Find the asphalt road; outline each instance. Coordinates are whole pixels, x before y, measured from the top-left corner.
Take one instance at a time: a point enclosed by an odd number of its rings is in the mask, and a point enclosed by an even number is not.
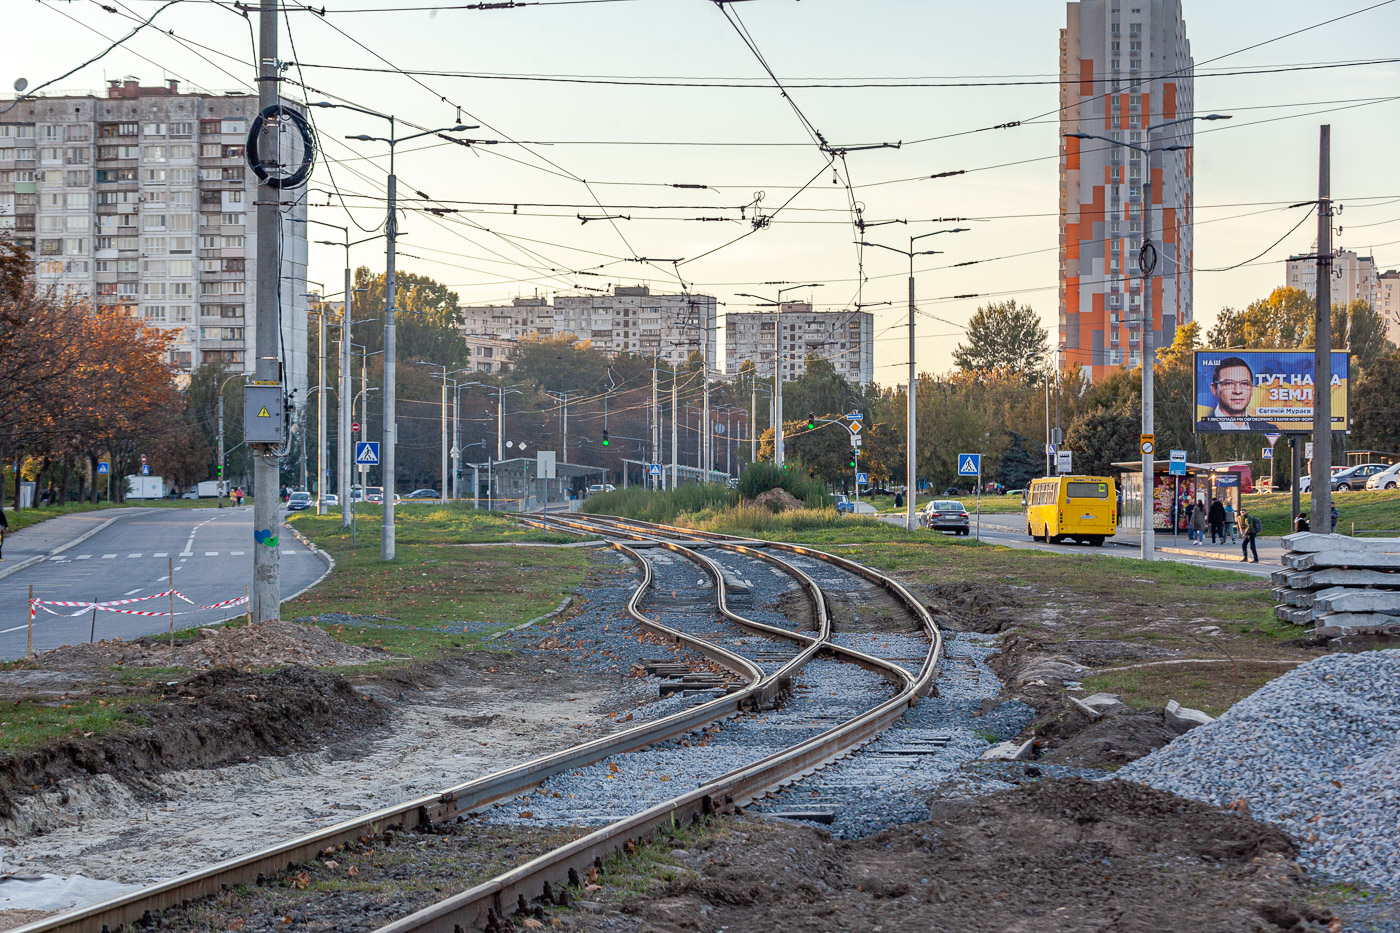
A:
[[[985,541],[1015,548],[1031,549],[1062,553],[1100,554],[1112,556],[1137,558],[1141,549],[1135,534],[1130,540],[1116,541],[1110,539],[1099,549],[1076,543],[1052,544],[1030,539],[1025,532],[1024,519],[1019,513],[982,516],[980,537]],[[1172,545],[1170,533],[1159,532],[1156,537],[1158,549],[1155,553],[1156,560],[1171,561],[1224,570],[1229,570],[1257,577],[1268,577],[1272,571],[1278,569],[1278,563],[1261,558],[1261,563],[1243,563],[1237,560],[1221,560],[1204,556],[1171,553],[1160,549]],[[903,526],[904,515],[883,514],[880,518]],[[1221,549],[1232,552],[1239,545],[1221,545]],[[1177,544],[1185,546],[1184,535]]]
[[[253,553],[252,507],[213,509],[163,509],[122,519],[73,548],[0,580],[0,661],[25,657],[28,587],[33,584],[35,599],[105,601],[147,596],[169,590],[169,569],[173,560],[175,589],[189,598],[194,605],[175,599],[175,624],[178,629],[207,624],[237,615],[244,606],[202,611],[195,608],[242,596],[251,579]],[[96,637],[129,639],[170,629],[168,597],[129,604],[126,609],[162,612],[161,616],[147,617],[105,612],[96,612]],[[34,624],[34,649],[38,651],[89,640],[93,622],[92,610],[69,616],[75,609],[51,607],[64,615],[52,615],[38,609]],[[307,586],[323,573],[326,565],[287,532],[280,536],[282,593],[284,597]]]

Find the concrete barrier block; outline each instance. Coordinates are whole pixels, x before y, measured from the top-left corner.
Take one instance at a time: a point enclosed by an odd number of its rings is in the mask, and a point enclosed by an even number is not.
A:
[[[1175,700],[1170,700],[1164,708],[1164,719],[1167,726],[1179,734],[1183,734],[1189,730],[1215,721],[1213,717],[1199,710],[1183,707]]]

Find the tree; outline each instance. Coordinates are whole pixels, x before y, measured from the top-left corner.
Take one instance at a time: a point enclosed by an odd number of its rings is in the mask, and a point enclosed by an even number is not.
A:
[[[1020,305],[1013,299],[980,306],[967,325],[967,344],[959,344],[953,355],[955,365],[961,370],[984,372],[1003,370],[1033,378],[1049,351],[1048,334],[1029,305]]]
[[[1311,346],[1317,305],[1315,299],[1304,290],[1288,287],[1278,287],[1267,298],[1254,301],[1242,311],[1229,308],[1222,309],[1215,325],[1207,334],[1207,342],[1211,349],[1286,349]]]
[[[1158,364],[1166,368],[1179,367],[1189,368],[1194,366],[1194,351],[1199,348],[1199,324],[1193,320],[1177,328],[1172,345],[1157,350]]]
[[[1371,362],[1352,383],[1350,405],[1352,432],[1351,446],[1400,453],[1400,353],[1393,349]]]
[[[1136,413],[1117,407],[1112,407],[1091,412],[1075,420],[1066,433],[1066,446],[1074,452],[1074,471],[1082,474],[1115,476],[1121,471],[1112,463],[1136,459],[1141,421]]]
[[[1331,318],[1332,344],[1333,349],[1345,348],[1350,351],[1352,365],[1364,369],[1396,347],[1386,338],[1386,326],[1383,317],[1363,299],[1358,299],[1347,305],[1333,305]]]

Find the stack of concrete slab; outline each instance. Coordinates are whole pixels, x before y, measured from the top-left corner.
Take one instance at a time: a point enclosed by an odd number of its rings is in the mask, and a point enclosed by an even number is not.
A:
[[[1400,538],[1357,538],[1333,534],[1298,533],[1281,539],[1285,550],[1282,560],[1285,569],[1272,573],[1275,616],[1287,622],[1314,626],[1317,635],[1331,637],[1355,634],[1377,634],[1400,635]]]

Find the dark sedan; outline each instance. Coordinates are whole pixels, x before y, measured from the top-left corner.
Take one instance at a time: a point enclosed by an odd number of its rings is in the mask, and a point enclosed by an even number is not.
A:
[[[923,527],[939,531],[949,531],[965,536],[970,533],[970,521],[969,514],[961,502],[953,500],[933,500],[925,505],[919,514],[919,523]]]

